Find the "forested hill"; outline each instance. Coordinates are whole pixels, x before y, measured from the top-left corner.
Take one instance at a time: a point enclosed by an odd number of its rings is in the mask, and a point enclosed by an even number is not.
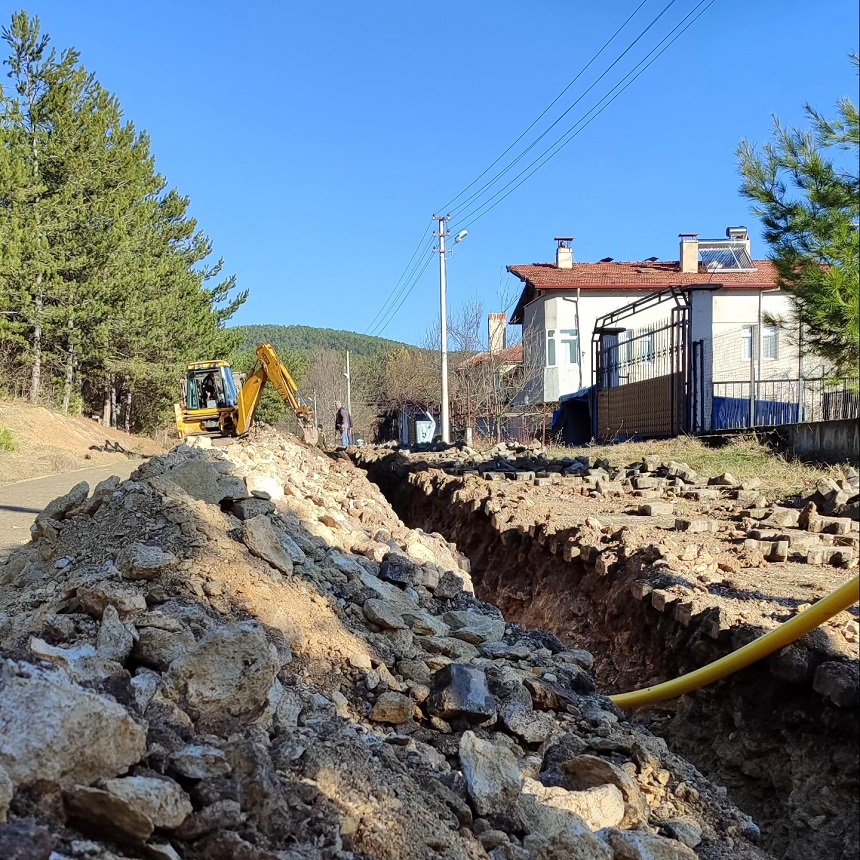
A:
[[[286,352],[290,351],[341,350],[349,350],[354,356],[371,356],[404,345],[398,342],[354,332],[298,325],[246,325],[233,328],[243,339],[239,349],[253,349],[261,343],[269,342],[279,351]]]

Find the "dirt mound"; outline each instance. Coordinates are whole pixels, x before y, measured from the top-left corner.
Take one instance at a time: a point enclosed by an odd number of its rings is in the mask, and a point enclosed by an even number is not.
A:
[[[163,451],[152,439],[132,435],[97,423],[87,418],[67,416],[19,401],[0,400],[0,426],[10,428],[16,447],[14,451],[0,451],[0,484],[96,465],[124,461],[130,456],[138,457],[155,455]]]
[[[183,447],[145,463],[128,481],[77,487],[38,516],[33,542],[0,565],[0,846],[1,857],[192,860],[301,860],[307,858],[461,860],[682,860],[686,858],[767,858],[754,844],[758,828],[693,768],[595,692],[588,652],[566,650],[555,636],[505,622],[498,610],[473,596],[466,558],[440,537],[405,527],[361,470],[286,437],[268,434],[225,451]]]

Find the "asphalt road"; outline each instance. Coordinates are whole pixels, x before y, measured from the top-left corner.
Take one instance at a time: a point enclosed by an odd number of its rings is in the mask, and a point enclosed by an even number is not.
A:
[[[11,549],[30,540],[30,528],[36,516],[52,500],[67,493],[73,486],[82,481],[88,481],[91,491],[97,483],[115,474],[125,480],[140,463],[137,458],[104,466],[90,467],[73,471],[30,479],[0,486],[0,559]]]

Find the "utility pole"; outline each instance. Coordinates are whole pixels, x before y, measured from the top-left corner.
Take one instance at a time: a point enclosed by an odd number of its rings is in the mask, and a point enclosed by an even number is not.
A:
[[[439,222],[439,231],[435,235],[439,238],[440,270],[441,343],[441,431],[442,443],[450,444],[450,428],[448,380],[447,314],[446,301],[447,284],[446,279],[446,255],[445,240],[448,235],[447,228],[448,216],[437,216],[432,217]]]
[[[350,363],[350,357],[348,349],[346,352],[346,372],[343,374],[346,379],[347,385],[347,407],[351,416],[351,386]]]

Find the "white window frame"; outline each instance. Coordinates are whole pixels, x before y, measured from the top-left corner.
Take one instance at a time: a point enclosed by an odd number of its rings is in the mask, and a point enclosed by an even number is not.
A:
[[[755,344],[755,325],[744,325],[742,328],[742,342],[741,347],[742,355],[741,357],[743,361],[752,361],[755,354],[754,344]]]
[[[545,367],[554,367],[558,366],[555,336],[556,330],[554,329],[548,329],[546,332],[545,359]],[[552,360],[550,360],[550,352],[552,355]]]
[[[577,330],[567,329],[569,330],[558,330],[561,336],[560,341],[562,348],[562,363],[572,365],[580,365],[580,359],[579,335]]]
[[[638,359],[641,363],[653,364],[655,360],[656,354],[655,336],[653,331],[648,331],[639,336]]]
[[[775,361],[779,359],[779,328],[776,326],[763,326],[762,331],[762,359],[768,361]],[[772,344],[772,348],[773,354],[769,354],[770,351],[769,344]]]

